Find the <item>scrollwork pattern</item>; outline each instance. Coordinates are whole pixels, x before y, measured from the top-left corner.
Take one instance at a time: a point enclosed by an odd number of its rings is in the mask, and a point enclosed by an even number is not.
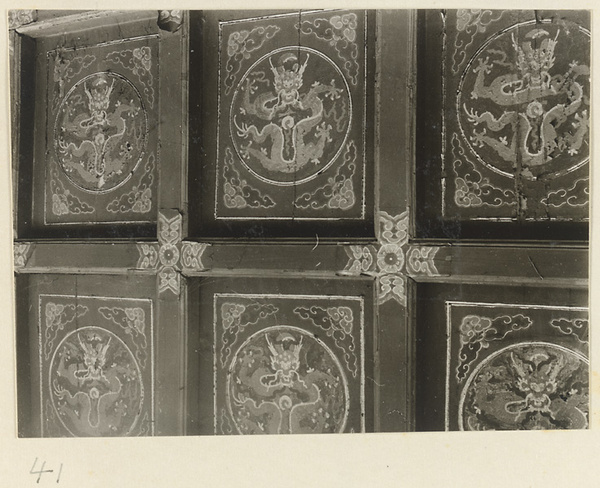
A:
[[[255,324],[259,321],[278,312],[278,308],[270,304],[263,304],[257,303],[247,304],[226,302],[221,305],[221,322],[223,329],[222,342],[220,352],[220,357],[221,365],[225,367],[234,345],[236,343],[238,334],[242,331],[249,325]]]
[[[333,338],[336,346],[341,350],[348,370],[355,379],[358,373],[358,361],[355,350],[355,342],[353,334],[354,325],[354,319],[352,309],[346,306],[329,307],[312,306],[308,308],[304,307],[296,307],[293,312],[302,319],[309,320],[316,326],[325,331],[328,336]]]
[[[137,246],[139,257],[136,269],[153,269],[157,266],[158,260],[158,252],[155,246],[156,245],[143,243],[138,243]]]
[[[121,327],[127,335],[131,336],[136,348],[135,356],[142,368],[145,368],[146,362],[148,356],[147,349],[148,343],[145,331],[146,329],[146,315],[144,309],[139,307],[129,307],[125,308],[115,307],[101,307],[97,309],[103,317]]]
[[[555,319],[551,321],[551,326],[555,328],[565,335],[573,335],[580,343],[588,344],[589,322],[587,318],[574,318],[570,319],[562,317],[564,318]]]
[[[47,302],[44,311],[45,321],[44,340],[44,355],[46,360],[49,360],[50,356],[53,351],[54,343],[58,334],[66,325],[83,316],[89,311],[88,307],[83,305],[67,304],[63,304],[51,302]]]
[[[488,348],[491,341],[498,341],[504,339],[507,335],[516,331],[529,328],[533,323],[531,318],[522,314],[508,315],[503,315],[492,318],[472,314],[464,316],[459,327],[460,337],[460,348],[458,354],[459,361],[456,370],[456,377],[459,383],[464,381],[470,369],[471,364],[477,359],[481,350]]]
[[[440,276],[435,263],[435,257],[440,248],[433,246],[410,246],[408,240],[408,211],[394,216],[384,211],[380,211],[377,215],[376,227],[378,238],[377,244],[364,246],[358,245],[346,246],[345,250],[348,258],[345,268],[339,274],[353,276],[364,274],[375,276],[377,281],[378,297],[378,304],[380,305],[390,300],[394,300],[402,306],[406,305],[406,274],[412,276],[417,275]]]
[[[8,10],[8,23],[9,29],[15,29],[24,25],[29,24],[36,21],[37,15],[37,10],[31,10],[20,9],[16,10]]]
[[[589,178],[583,178],[578,180],[570,187],[566,189],[562,188],[548,193],[548,196],[543,198],[540,202],[550,207],[559,208],[565,205],[572,207],[583,207],[589,205]]]
[[[58,173],[54,167],[51,171],[50,182],[52,213],[57,216],[60,216],[72,214],[76,215],[83,214],[90,214],[96,211],[94,207],[81,200],[68,189],[67,190],[58,177]]]
[[[152,186],[154,179],[155,158],[153,154],[150,154],[144,168],[144,172],[140,178],[139,183],[133,187],[131,191],[123,194],[109,203],[106,209],[112,213],[147,213],[151,211],[152,207]]]
[[[233,428],[232,423],[227,413],[225,408],[221,408],[220,423],[220,430],[221,434],[226,435],[231,435],[235,432]]]
[[[61,50],[57,50],[55,54],[53,73],[53,80],[55,84],[53,101],[52,106],[54,112],[65,95],[65,88],[72,78],[77,75],[90,66],[96,61],[96,56],[92,54],[79,55],[75,56],[69,56]]]
[[[326,184],[318,188],[313,193],[305,193],[296,199],[295,204],[297,207],[305,209],[321,209],[326,207],[332,209],[349,210],[355,205],[356,199],[353,183],[353,179],[356,168],[356,160],[357,150],[354,141],[350,141],[346,146],[343,163],[337,170],[334,176],[328,178]]]
[[[209,244],[193,242],[185,242],[182,244],[181,257],[181,261],[184,268],[199,270],[204,270],[205,267],[202,261],[202,257]]]
[[[160,245],[169,244],[174,244],[180,242],[182,238],[182,218],[181,214],[177,213],[171,217],[167,217],[165,213],[161,212],[159,214],[159,232],[158,236]]]
[[[256,27],[250,31],[246,30],[232,32],[229,36],[227,43],[227,55],[228,57],[225,68],[227,75],[225,79],[225,93],[229,94],[232,89],[235,85],[237,76],[241,68],[242,62],[249,59],[251,53],[261,48],[266,41],[274,37],[280,30],[279,26],[272,25]]]
[[[515,191],[508,189],[501,189],[491,184],[488,178],[484,178],[472,162],[468,159],[464,149],[455,132],[452,138],[453,169],[456,176],[454,180],[455,185],[454,202],[457,206],[465,208],[486,206],[491,207],[514,206],[517,204]]]
[[[184,15],[183,10],[160,10],[159,13],[158,24],[160,28],[169,32],[176,32],[180,28],[183,23],[183,17]]]
[[[406,306],[406,299],[405,284],[406,278],[401,275],[387,274],[389,275],[383,275],[378,278],[378,305],[385,303],[391,299],[395,300],[397,302],[402,306]]]
[[[384,211],[380,211],[378,217],[379,240],[384,244],[397,244],[403,247],[408,241],[408,210],[399,215],[393,216]]]
[[[29,243],[15,243],[13,248],[14,256],[14,268],[20,268],[25,267],[30,256],[36,244],[28,242]]]
[[[424,247],[414,247],[409,250],[407,258],[407,269],[410,274],[424,274],[428,276],[433,276],[440,275],[435,264],[434,259],[440,248],[438,247]]]
[[[458,9],[457,14],[456,25],[457,33],[454,42],[454,49],[452,71],[456,75],[466,60],[467,55],[466,50],[472,45],[476,35],[485,33],[490,26],[501,18],[505,11],[499,11],[480,9]]]
[[[179,295],[181,287],[181,283],[180,274],[172,267],[164,267],[159,270],[158,275],[158,289],[159,293],[163,293],[168,290],[172,291],[174,295]]]
[[[223,189],[223,201],[226,207],[232,209],[240,209],[248,207],[253,208],[262,208],[267,209],[275,206],[275,202],[267,195],[263,195],[260,191],[248,184],[247,180],[241,178],[239,171],[235,168],[233,160],[233,154],[230,148],[226,147],[223,171],[224,180]]]
[[[154,107],[155,98],[154,83],[152,72],[152,51],[150,46],[141,46],[133,49],[118,51],[113,51],[106,56],[106,60],[113,63],[121,66],[127,69],[137,76],[139,81],[143,87],[143,91],[146,97],[150,107]]]
[[[365,273],[371,273],[375,272],[375,267],[376,261],[374,257],[377,253],[374,246],[366,246],[355,245],[344,248],[347,254],[349,259],[344,269],[343,274],[353,275],[357,275]]]
[[[329,18],[317,18],[313,20],[305,20],[295,26],[300,29],[302,34],[308,35],[312,35],[334,47],[352,84],[357,86],[359,70],[360,68],[357,60],[358,56],[357,32],[358,22],[357,15],[351,12],[332,16]]]
[[[180,295],[181,287],[181,274],[182,268],[186,270],[201,271],[207,268],[202,261],[202,256],[209,244],[182,241],[182,216],[176,209],[163,209],[159,211],[158,222],[158,243],[136,243],[139,256],[136,269],[158,269],[157,277],[159,294],[169,290],[176,295]]]

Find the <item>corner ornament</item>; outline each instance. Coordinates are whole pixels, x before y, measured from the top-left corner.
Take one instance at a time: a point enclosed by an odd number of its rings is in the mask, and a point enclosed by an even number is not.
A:
[[[8,23],[9,29],[15,29],[28,24],[35,22],[37,19],[37,10],[24,10],[21,9],[17,10],[8,10]]]
[[[193,242],[182,242],[182,217],[177,210],[165,209],[159,212],[158,225],[158,243],[137,243],[139,257],[136,269],[146,270],[150,269],[158,271],[157,276],[158,281],[157,285],[159,294],[169,291],[178,296],[181,290],[181,273],[187,271],[201,271],[206,269],[202,261],[202,257],[209,244]]]
[[[411,246],[408,242],[408,210],[397,216],[392,216],[383,210],[377,214],[377,244],[364,246],[360,245],[345,246],[345,250],[349,259],[344,269],[340,274],[350,276],[356,276],[361,274],[375,276],[377,285],[378,306],[390,300],[394,300],[402,306],[406,306],[406,276],[412,276],[423,275],[434,276],[439,274],[434,262],[434,258],[440,247],[420,246]]]
[[[14,269],[16,270],[22,268],[26,266],[29,259],[32,254],[35,247],[35,243],[27,242],[20,243],[14,243],[14,249],[13,247],[14,255]]]
[[[172,33],[177,31],[182,26],[183,22],[183,10],[160,10],[158,19],[157,23],[160,29],[167,31]]]

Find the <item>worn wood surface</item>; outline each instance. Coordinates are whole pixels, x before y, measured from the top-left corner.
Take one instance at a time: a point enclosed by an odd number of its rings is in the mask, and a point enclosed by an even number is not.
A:
[[[543,66],[549,77],[568,79],[582,99],[568,106],[587,115],[586,94],[590,74],[572,75],[569,67],[574,57],[583,74],[590,71],[586,43],[589,20],[584,11],[562,12],[560,18],[551,12],[526,10],[518,11],[492,11],[484,29],[470,31],[466,24],[477,25],[482,19],[464,12],[430,10],[419,12],[418,35],[416,166],[415,187],[418,237],[428,238],[443,237],[457,241],[470,239],[586,241],[588,237],[589,166],[587,162],[588,146],[585,123],[582,132],[586,134],[582,141],[576,135],[578,124],[558,124],[555,131],[546,132],[543,121],[552,118],[552,108],[560,103],[556,98],[543,98],[545,106],[540,115],[539,136],[535,136],[537,118],[526,119],[526,109],[539,103],[536,89],[527,82],[527,68],[517,62],[519,50],[525,49],[536,18],[535,35],[556,37],[557,41],[547,49],[556,55]],[[495,98],[503,74],[518,82],[523,79],[523,86],[514,100]],[[498,127],[486,126],[485,118],[498,110],[508,117],[518,117],[514,127],[525,134],[521,139],[502,121]],[[567,150],[563,144],[558,150],[524,148],[536,137],[545,140],[548,148],[562,137],[578,146]],[[473,88],[475,65],[487,59],[493,69],[475,84],[487,87]],[[578,37],[581,51],[568,47],[570,39],[562,36],[560,25],[570,25]],[[506,152],[492,142],[497,137],[506,142]],[[509,34],[521,39],[513,44],[507,41]],[[506,62],[501,61],[494,56],[505,56]],[[486,134],[481,140],[475,133]]]
[[[507,228],[497,223],[467,222],[457,226],[437,216],[438,138],[440,110],[430,110],[425,120],[421,108],[441,102],[435,90],[436,52],[417,32],[417,12],[399,11],[369,11],[367,17],[367,182],[367,220],[350,224],[337,221],[322,225],[274,221],[264,224],[231,222],[226,224],[214,220],[216,137],[218,106],[217,90],[219,22],[252,17],[277,18],[276,12],[184,12],[185,24],[176,34],[157,30],[155,11],[137,14],[86,13],[72,19],[42,14],[39,22],[18,29],[15,39],[14,90],[37,95],[20,98],[20,116],[12,138],[19,143],[13,164],[18,178],[16,223],[18,244],[33,243],[23,266],[16,267],[18,364],[32,373],[19,378],[19,422],[21,435],[39,436],[39,427],[25,419],[39,418],[39,406],[25,404],[38,393],[39,373],[30,363],[37,356],[36,313],[26,311],[37,284],[59,279],[73,280],[90,295],[106,290],[125,296],[152,298],[156,312],[156,403],[156,435],[208,434],[214,432],[213,348],[213,295],[218,292],[331,294],[358,293],[365,299],[365,345],[369,355],[365,387],[366,430],[387,432],[439,428],[440,385],[435,380],[446,363],[438,321],[442,300],[467,297],[479,300],[532,300],[584,305],[588,280],[587,225],[567,223],[533,224]],[[43,149],[33,143],[35,114],[45,115],[43,87],[34,90],[34,77],[45,70],[43,56],[35,56],[64,37],[77,44],[75,32],[107,40],[118,35],[115,29],[97,33],[108,17],[128,35],[152,32],[160,36],[160,118],[153,121],[160,135],[160,207],[169,218],[181,215],[183,230],[173,241],[178,253],[186,242],[210,243],[201,257],[202,267],[183,267],[175,263],[181,284],[178,294],[156,288],[173,244],[154,227],[115,232],[95,228],[59,235],[32,225],[33,147],[37,147],[36,158],[43,158]],[[429,266],[418,272],[407,264],[413,253],[433,253]],[[156,253],[154,264],[140,268],[140,244],[149,245]],[[353,269],[353,246],[369,249],[370,260]],[[396,279],[392,298],[382,302],[385,279]],[[402,261],[391,266],[384,260],[390,256]],[[392,235],[384,226],[394,220]],[[434,53],[423,58],[423,48]]]
[[[221,12],[206,11],[191,15],[191,43],[202,47],[190,52],[190,179],[188,192],[190,196],[190,235],[202,238],[219,237],[233,237],[251,240],[281,238],[338,238],[342,236],[347,239],[373,236],[373,95],[374,67],[369,63],[365,74],[363,33],[366,20],[368,63],[373,62],[373,19],[364,19],[361,11],[342,13],[355,19],[348,26],[354,33],[344,41],[336,34],[330,43],[339,43],[340,56],[345,55],[345,49],[352,53],[345,65],[343,59],[337,63],[347,68],[357,62],[358,72],[336,84],[350,86],[356,110],[346,109],[341,119],[349,118],[351,140],[360,141],[350,146],[349,159],[356,148],[355,175],[351,178],[335,172],[348,151],[342,150],[332,166],[325,166],[300,185],[287,182],[265,183],[275,178],[292,177],[274,170],[259,177],[247,171],[234,153],[232,137],[237,139],[234,119],[230,119],[230,109],[243,94],[232,95],[240,90],[238,83],[250,66],[273,50],[273,57],[288,45],[297,45],[299,53],[312,48],[312,58],[300,54],[302,61],[317,60],[326,68],[326,63],[318,53],[333,49],[323,39],[334,34],[332,30],[314,35],[303,25],[324,16],[319,26],[327,25],[332,12],[302,12],[297,15],[270,15],[259,11]],[[309,207],[300,197],[311,192],[316,195],[335,180],[338,186],[324,192],[333,200],[321,201],[315,196]],[[235,31],[253,33],[246,53],[245,40],[237,40]],[[233,186],[223,180],[222,172],[234,164],[227,174],[234,178]],[[357,213],[363,203],[363,173],[366,179],[364,207],[364,217]],[[338,202],[336,193],[345,180],[344,195]],[[224,187],[234,195],[225,204]],[[233,38],[231,49],[225,50],[230,34]],[[319,77],[319,73],[306,71],[306,76]],[[311,88],[305,85],[301,90],[303,97]],[[353,197],[349,197],[348,185],[353,185]],[[329,83],[330,74],[322,74],[328,78],[317,82]],[[268,68],[265,72],[268,77],[274,76]],[[332,58],[339,59],[333,50]],[[334,109],[326,107],[328,114]]]
[[[416,350],[415,367],[415,407],[416,431],[445,431],[446,367],[447,343],[446,302],[451,301],[480,302],[495,304],[521,304],[526,306],[543,305],[573,307],[587,307],[587,289],[545,287],[541,284],[516,285],[509,283],[498,285],[464,284],[443,284],[419,283],[416,287],[415,306],[416,320],[414,328]],[[549,329],[544,332],[531,335],[524,340],[548,340],[552,335],[552,328],[549,323],[544,323],[542,329]],[[492,316],[502,314],[482,308],[479,315]],[[453,397],[451,402],[457,402],[459,398]]]

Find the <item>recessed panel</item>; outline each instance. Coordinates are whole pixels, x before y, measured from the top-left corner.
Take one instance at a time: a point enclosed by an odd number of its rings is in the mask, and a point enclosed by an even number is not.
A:
[[[364,311],[362,298],[342,296],[246,295],[217,294],[214,298],[215,382],[215,434],[278,434],[364,432]]]
[[[417,57],[418,70],[417,133],[417,191],[419,202],[419,233],[424,237],[530,239],[559,239],[586,240],[589,217],[589,177],[591,97],[590,51],[591,47],[589,11],[479,10],[420,11]]]
[[[418,287],[416,343],[416,429],[429,431],[546,430],[588,429],[590,420],[590,402],[589,323],[586,291],[582,289],[522,285],[424,284]]]
[[[215,203],[215,219],[262,219],[365,219],[366,113],[366,16],[364,12],[343,11],[295,14],[219,23],[218,140]]]
[[[47,97],[46,127],[47,145],[43,160],[36,161],[35,172],[40,175],[35,186],[42,191],[34,194],[34,213],[43,215],[43,225],[58,226],[122,223],[150,223],[156,220],[157,205],[158,133],[158,37],[152,37],[104,43],[70,49],[52,49],[47,54],[47,75],[45,80]]]
[[[446,306],[448,326],[447,406],[446,414],[447,430],[527,430],[586,429],[589,424],[588,309],[551,306],[495,304],[460,302],[448,302]]]
[[[153,371],[154,365],[152,304],[150,300],[109,297],[91,297],[47,294],[39,296],[39,348],[41,423],[43,437],[68,436],[85,437],[110,436],[149,435],[153,434]]]
[[[188,374],[188,434],[245,435],[355,433],[373,430],[373,363],[372,300],[373,292],[371,280],[277,278],[251,277],[226,278],[195,279],[189,286]]]
[[[478,218],[542,220],[557,219],[582,221],[588,217],[589,186],[590,32],[585,19],[566,20],[548,16],[536,21],[532,12],[488,11],[473,12],[461,10],[449,12],[445,24],[447,28],[444,46],[444,68],[447,75],[443,78],[445,99],[444,156],[445,180],[444,215],[466,219]]]

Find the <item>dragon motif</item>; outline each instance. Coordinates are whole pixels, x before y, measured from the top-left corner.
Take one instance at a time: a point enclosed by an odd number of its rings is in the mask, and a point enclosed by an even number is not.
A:
[[[575,429],[588,428],[588,394],[589,384],[587,363],[583,357],[567,349],[547,343],[522,343],[505,348],[482,363],[480,368],[474,372],[465,390],[462,402],[461,428],[472,430],[505,429]]]
[[[300,52],[287,49],[270,55],[251,69],[241,82],[232,102],[231,130],[236,149],[243,162],[268,180],[275,179],[284,184],[292,184],[306,176],[310,177],[333,161],[338,155],[345,140],[349,126],[349,96],[341,74],[336,71],[328,84],[315,79],[313,71],[318,68],[334,70],[323,56],[313,51],[304,50]],[[307,89],[307,67],[311,73],[310,80],[314,80]],[[302,177],[296,174],[303,169]]]
[[[347,396],[344,377],[332,354],[313,338],[292,327],[280,326],[265,330],[249,344],[241,348],[232,367],[232,380],[229,386],[232,415],[240,433],[266,434],[340,432],[344,427],[347,410]],[[270,336],[273,329],[277,329],[274,336]]]
[[[57,350],[57,356],[51,367],[51,396],[58,415],[64,425],[71,434],[82,436],[103,436],[124,435],[130,432],[137,422],[143,399],[143,390],[140,371],[134,358],[123,342],[116,335],[97,327],[86,327],[67,335]]]
[[[545,28],[535,28],[526,33],[522,42],[518,42],[513,31],[509,44],[516,56],[516,63],[506,61],[511,57],[509,49],[499,41],[493,46],[505,49],[492,48],[492,44],[477,57],[465,79],[472,84],[471,101],[462,104],[460,118],[461,124],[475,153],[481,157],[486,148],[506,162],[502,167],[507,173],[518,161],[524,167],[523,176],[533,179],[543,172],[542,167],[565,153],[571,156],[583,153],[589,130],[588,100],[589,67],[576,61],[571,62],[566,72],[560,72],[554,50],[565,36],[559,28],[553,37]],[[470,104],[475,102],[488,109],[480,113]]]
[[[111,190],[127,180],[142,154],[145,146],[146,132],[146,120],[141,101],[134,87],[123,78],[107,73],[97,73],[79,82],[64,99],[57,120],[55,145],[60,165],[72,182],[83,189],[94,192]]]
[[[310,162],[318,163],[326,143],[331,140],[330,136],[331,126],[323,124],[319,125],[323,118],[323,103],[318,95],[325,94],[333,98],[339,98],[340,89],[318,83],[312,86],[306,95],[301,96],[299,91],[302,87],[302,77],[308,62],[309,54],[302,66],[299,66],[297,57],[290,53],[285,53],[279,59],[277,69],[269,58],[274,79],[275,93],[265,93],[258,96],[251,102],[250,95],[255,89],[253,82],[249,80],[244,92],[243,108],[247,114],[255,115],[261,119],[270,122],[259,131],[255,125],[239,124],[233,120],[241,138],[250,138],[260,144],[270,137],[272,141],[270,154],[266,154],[248,144],[243,150],[257,158],[265,168],[275,171],[293,172]],[[305,135],[316,128],[317,142],[308,144],[305,140]],[[291,61],[293,67],[288,67]]]

